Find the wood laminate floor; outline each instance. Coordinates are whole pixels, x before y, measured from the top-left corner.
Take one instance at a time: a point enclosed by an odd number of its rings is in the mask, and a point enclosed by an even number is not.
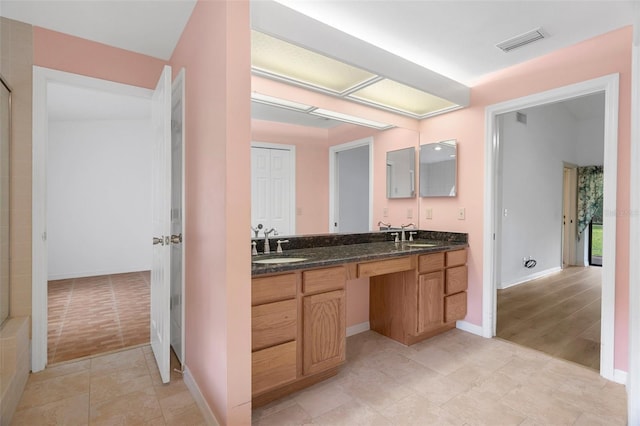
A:
[[[48,363],[52,364],[149,343],[150,299],[150,271],[138,272],[52,281],[48,281]]]
[[[539,350],[553,356],[574,362],[599,371],[600,365],[601,278],[601,267],[569,267],[558,273],[499,291],[497,297],[497,337],[531,348]]]

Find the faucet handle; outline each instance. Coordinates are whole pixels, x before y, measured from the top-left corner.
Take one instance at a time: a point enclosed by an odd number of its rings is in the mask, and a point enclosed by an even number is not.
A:
[[[399,236],[398,232],[392,232],[394,233],[390,233],[390,235],[395,237],[394,243],[399,243],[399,239],[398,234]]]
[[[258,254],[257,249],[257,243],[258,242],[254,241],[252,243],[252,255],[256,255]]]
[[[289,240],[277,240],[277,246],[276,253],[283,253],[283,251],[281,245],[283,243],[289,243]]]
[[[409,232],[409,241],[414,241],[413,236],[417,234],[417,232]]]

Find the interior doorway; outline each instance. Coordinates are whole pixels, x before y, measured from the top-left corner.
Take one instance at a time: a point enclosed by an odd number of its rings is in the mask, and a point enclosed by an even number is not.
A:
[[[486,107],[486,141],[487,155],[485,189],[485,245],[483,303],[483,335],[490,337],[496,335],[498,298],[497,292],[501,284],[497,279],[502,271],[502,259],[496,255],[506,251],[501,237],[505,232],[503,220],[503,209],[497,192],[500,188],[498,176],[499,164],[502,152],[501,135],[498,126],[500,115],[538,106],[552,104],[579,97],[601,93],[604,97],[604,156],[604,208],[614,211],[616,207],[617,145],[618,77],[615,74]],[[601,315],[600,332],[601,337],[599,370],[603,377],[614,380],[613,358],[614,340],[615,262],[615,237],[616,219],[614,215],[604,217],[603,253],[607,259],[602,269],[600,308]],[[528,263],[520,256],[519,267]],[[562,182],[562,167],[560,167],[560,176],[555,182]],[[545,176],[545,170],[539,170],[537,176]],[[556,258],[560,262],[561,257],[559,253]],[[557,217],[561,217],[561,206]],[[537,189],[534,184],[533,193]]]
[[[367,232],[371,230],[372,219],[373,189],[373,156],[372,137],[348,143],[330,147],[330,222],[329,226],[330,232],[350,233]]]
[[[47,307],[47,363],[53,364],[149,343],[150,308],[151,228],[151,152],[150,100],[129,95],[111,93],[100,90],[53,82],[47,85],[47,112],[48,116],[46,172],[47,240]]]

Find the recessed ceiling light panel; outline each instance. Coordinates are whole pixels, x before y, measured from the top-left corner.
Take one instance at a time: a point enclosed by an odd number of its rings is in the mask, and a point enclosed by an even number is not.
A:
[[[318,87],[339,94],[376,77],[371,73],[327,57],[256,31],[252,29],[252,68],[301,83]]]
[[[433,112],[455,107],[456,104],[425,92],[421,91],[400,83],[388,79],[384,79],[368,86],[349,95],[349,96],[366,102],[393,109],[405,113],[420,117]]]

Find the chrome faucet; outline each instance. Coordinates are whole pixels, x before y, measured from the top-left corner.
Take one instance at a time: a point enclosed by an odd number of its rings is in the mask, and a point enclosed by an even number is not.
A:
[[[386,223],[381,221],[378,222],[378,227],[382,227],[383,226],[387,228],[388,231],[391,227],[391,224],[390,223]]]
[[[259,231],[263,228],[263,226],[260,222],[255,229],[252,225],[251,228],[255,235],[254,238],[258,238]]]
[[[270,230],[265,230],[264,233],[265,238],[264,243],[264,254],[270,254],[270,245],[268,236],[273,232],[275,232],[275,228],[271,228]]]
[[[415,225],[412,223],[405,225],[401,225],[401,241],[405,243],[406,239],[405,228],[407,228],[411,226],[415,229]]]

